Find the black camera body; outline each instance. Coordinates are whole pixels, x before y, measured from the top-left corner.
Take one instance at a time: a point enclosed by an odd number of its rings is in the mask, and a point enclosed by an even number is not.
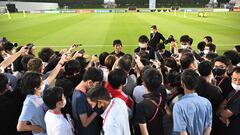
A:
[[[164,43],[167,44],[172,42],[175,41],[174,36],[172,35],[170,35],[167,40],[166,39]]]

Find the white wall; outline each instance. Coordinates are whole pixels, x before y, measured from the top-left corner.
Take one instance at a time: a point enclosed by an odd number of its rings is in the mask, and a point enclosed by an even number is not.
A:
[[[35,2],[22,2],[14,1],[10,1],[11,4],[15,4],[17,9],[19,10],[17,11],[24,11],[22,10],[28,11],[43,10],[54,10],[59,8],[59,7],[58,3],[51,3]],[[6,6],[6,4],[10,3],[7,1],[0,1],[0,6]]]

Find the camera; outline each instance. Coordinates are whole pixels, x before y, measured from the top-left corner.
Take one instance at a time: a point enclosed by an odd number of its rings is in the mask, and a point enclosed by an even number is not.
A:
[[[83,54],[85,53],[85,50],[84,49],[80,49],[82,50],[78,51],[78,53]]]
[[[170,35],[167,40],[166,39],[164,43],[167,44],[173,42],[171,41],[175,41],[174,36],[172,35]]]

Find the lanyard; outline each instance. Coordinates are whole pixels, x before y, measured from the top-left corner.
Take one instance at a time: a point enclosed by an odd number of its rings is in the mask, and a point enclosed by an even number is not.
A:
[[[234,97],[240,92],[238,91],[236,91],[227,101],[227,105],[233,98]]]
[[[109,113],[113,107],[113,106],[115,103],[113,100],[108,110],[107,111],[105,116],[103,120],[103,124],[102,127],[104,127],[106,121]]]
[[[148,121],[149,123],[153,121],[158,113],[159,111],[160,105],[162,101],[162,95],[160,95],[159,102],[157,105],[156,103],[152,101],[157,107],[157,108],[152,118]]]
[[[38,97],[33,98],[33,96],[32,99],[34,99],[35,102],[41,107],[44,112],[47,112],[47,108],[41,103],[40,102],[37,98]]]
[[[218,86],[220,86],[223,81],[226,77],[223,77],[217,85]]]

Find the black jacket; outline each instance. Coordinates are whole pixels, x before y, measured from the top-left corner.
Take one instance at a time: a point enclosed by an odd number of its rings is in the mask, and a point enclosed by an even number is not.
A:
[[[157,49],[157,45],[160,41],[161,39],[164,43],[165,40],[164,36],[158,32],[153,36],[152,32],[150,35],[149,47],[150,45],[153,49],[155,52]]]

